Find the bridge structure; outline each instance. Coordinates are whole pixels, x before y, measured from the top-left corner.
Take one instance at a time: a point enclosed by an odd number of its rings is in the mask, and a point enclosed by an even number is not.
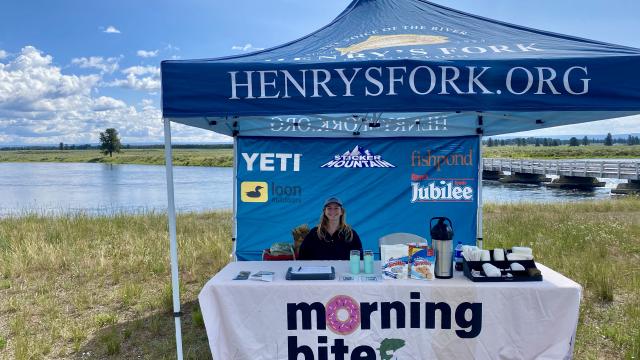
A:
[[[590,189],[604,186],[605,183],[599,180],[604,178],[617,179],[626,179],[628,182],[618,184],[617,188],[610,190],[616,194],[640,194],[640,159],[618,160],[607,159],[597,160],[552,160],[530,159],[486,158],[483,161],[483,180],[496,180],[506,183],[522,183],[543,184],[547,186],[571,189]],[[559,176],[552,180],[548,175],[554,175]]]

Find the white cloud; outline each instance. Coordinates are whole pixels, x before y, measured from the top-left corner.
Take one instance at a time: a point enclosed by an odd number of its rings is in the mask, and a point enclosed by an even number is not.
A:
[[[112,73],[119,68],[119,62],[122,57],[113,57],[105,58],[101,57],[91,56],[92,57],[73,58],[71,63],[78,66],[81,68],[94,68],[99,69],[103,73]]]
[[[245,52],[250,51],[257,51],[265,49],[263,48],[254,47],[252,44],[248,43],[244,45],[236,45],[232,46],[231,50],[237,50]]]
[[[164,49],[164,50],[169,51],[173,51],[175,52],[180,51],[180,48],[171,44],[167,44]]]
[[[52,65],[52,56],[44,55],[33,46],[26,46],[21,51],[20,55],[6,65],[0,63],[0,109],[4,111],[16,111],[20,112],[37,111],[54,111],[71,109],[84,99],[90,96],[91,90],[100,80],[100,76],[95,74],[83,76],[61,74],[60,68]]]
[[[143,50],[138,50],[137,52],[137,56],[145,58],[155,57],[158,55],[159,51],[160,50],[149,50],[151,51]]]
[[[159,67],[151,66],[133,66],[122,70],[122,73],[126,74],[141,75],[149,74],[160,77],[160,69]]]
[[[122,70],[121,72],[126,75],[126,79],[119,79],[106,83],[106,86],[127,88],[137,90],[153,92],[160,90],[160,68],[152,66],[134,66]]]
[[[5,51],[1,49],[0,50],[0,59],[3,59],[7,57],[8,55],[9,54]]]
[[[104,96],[102,96],[96,99],[92,99],[91,109],[94,111],[105,111],[123,108],[127,107],[126,103],[120,100]]]
[[[102,32],[107,33],[111,33],[118,34],[122,33],[118,29],[111,25],[110,25]]]
[[[44,54],[32,46],[25,46],[15,59],[6,64],[0,62],[0,145],[15,144],[55,144],[62,142],[71,144],[98,143],[99,132],[110,127],[118,129],[124,143],[161,143],[163,139],[163,124],[160,109],[154,105],[159,103],[159,98],[146,98],[134,107],[121,100],[106,96],[94,97],[95,90],[100,84],[102,75],[98,74],[83,76],[62,73],[61,69],[53,65],[53,59],[51,55]],[[184,126],[177,125],[172,128],[174,142],[186,142],[229,141],[227,137],[203,130]],[[134,85],[143,88],[159,88],[159,84],[151,84],[154,78],[159,79],[159,69],[151,66],[137,66],[122,70],[127,76],[127,82],[132,76]],[[139,80],[138,76],[147,76]]]

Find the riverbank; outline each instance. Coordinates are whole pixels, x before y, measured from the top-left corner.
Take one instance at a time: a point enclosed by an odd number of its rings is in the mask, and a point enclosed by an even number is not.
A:
[[[640,145],[623,145],[607,146],[601,145],[573,146],[564,145],[560,146],[547,147],[539,146],[513,146],[483,147],[483,157],[488,158],[522,158],[545,159],[624,159],[640,158]]]
[[[121,153],[116,153],[111,157],[104,155],[97,150],[6,150],[0,151],[0,162],[25,162],[98,163],[154,165],[164,165],[164,149],[123,149]],[[612,146],[596,145],[574,147],[566,146],[546,147],[520,146],[483,147],[483,157],[488,158],[525,158],[548,159],[581,159],[602,158],[607,159],[640,158],[640,145],[629,146],[623,145]],[[229,167],[233,166],[233,149],[173,149],[173,164],[180,166],[206,166]]]
[[[169,262],[166,215],[150,213],[143,215],[44,217],[34,215],[0,220],[0,313],[0,359],[72,358],[175,358]],[[497,205],[484,204],[485,242],[488,248],[527,245],[532,247],[538,261],[577,281],[584,289],[575,352],[575,359],[639,358],[640,352],[640,198],[626,198],[615,200],[569,204],[538,205],[530,204]],[[197,303],[197,294],[207,280],[228,262],[231,248],[231,217],[228,211],[178,216],[177,231],[179,242],[185,359],[210,359],[206,335]]]
[[[114,153],[112,157],[104,155],[97,150],[10,150],[0,151],[0,162],[49,162],[72,163],[99,163],[153,165],[165,165],[164,149],[124,149],[119,153]],[[181,166],[233,167],[233,149],[173,149],[173,165]]]

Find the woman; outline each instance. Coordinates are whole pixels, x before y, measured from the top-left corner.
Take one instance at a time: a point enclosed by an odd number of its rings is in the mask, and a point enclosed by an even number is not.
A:
[[[362,243],[357,233],[345,222],[346,212],[340,199],[332,197],[325,200],[323,211],[320,218],[320,222],[317,227],[312,228],[301,244],[299,254],[299,260],[349,260],[350,250],[359,250],[362,254]]]

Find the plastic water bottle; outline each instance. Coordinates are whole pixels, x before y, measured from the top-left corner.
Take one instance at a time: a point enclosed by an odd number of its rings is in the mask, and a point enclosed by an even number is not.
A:
[[[458,242],[457,246],[455,248],[454,255],[455,269],[458,271],[462,271],[463,269],[462,247],[462,243]]]

